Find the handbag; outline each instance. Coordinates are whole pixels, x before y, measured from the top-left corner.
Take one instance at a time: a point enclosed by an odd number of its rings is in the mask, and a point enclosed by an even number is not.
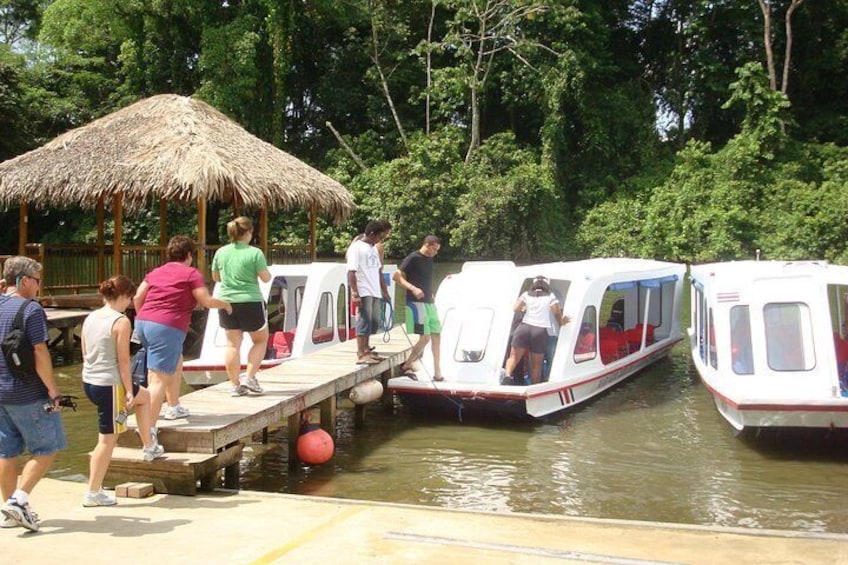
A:
[[[131,362],[131,377],[133,384],[146,388],[148,383],[147,376],[147,367],[146,348],[142,346],[136,352],[133,356]]]

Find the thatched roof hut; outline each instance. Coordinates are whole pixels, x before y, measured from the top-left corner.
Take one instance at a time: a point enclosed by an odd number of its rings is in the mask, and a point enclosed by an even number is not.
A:
[[[155,199],[186,202],[236,202],[242,206],[273,210],[303,208],[327,215],[337,222],[345,219],[355,207],[351,195],[342,185],[294,157],[254,136],[211,106],[199,100],[175,95],[158,95],[140,101],[81,127],[63,134],[42,147],[0,164],[0,206],[16,206],[22,201],[41,207],[58,208],[72,206],[92,208],[119,195],[125,208],[136,209]]]

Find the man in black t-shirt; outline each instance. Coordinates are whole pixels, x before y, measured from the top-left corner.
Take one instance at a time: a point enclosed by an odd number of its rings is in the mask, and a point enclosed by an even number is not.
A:
[[[420,335],[419,339],[412,349],[408,358],[401,366],[404,375],[416,381],[418,377],[412,368],[414,362],[418,359],[427,343],[431,343],[434,365],[433,381],[443,381],[440,365],[440,341],[441,325],[433,297],[433,259],[440,249],[440,240],[436,235],[426,236],[420,249],[409,254],[403,261],[393,277],[396,283],[406,289],[406,323],[407,333]]]

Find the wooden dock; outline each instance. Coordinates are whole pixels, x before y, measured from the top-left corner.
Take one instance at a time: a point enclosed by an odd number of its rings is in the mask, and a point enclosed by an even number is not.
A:
[[[48,329],[57,329],[60,333],[48,342],[48,348],[55,351],[58,347],[62,355],[64,364],[73,364],[75,358],[74,354],[78,349],[79,339],[76,334],[76,328],[81,325],[85,319],[92,310],[85,308],[57,308],[49,307],[45,309]]]
[[[198,480],[204,488],[216,482],[210,474],[224,468],[224,485],[230,488],[238,488],[238,473],[242,439],[267,430],[271,426],[285,422],[289,430],[289,456],[290,468],[298,466],[295,444],[303,412],[317,406],[321,409],[321,427],[335,437],[336,396],[365,381],[378,378],[385,384],[406,358],[411,345],[402,329],[397,327],[390,333],[388,342],[384,342],[382,334],[373,336],[371,342],[386,359],[375,365],[356,365],[356,341],[338,344],[258,373],[258,378],[264,389],[264,394],[235,397],[231,396],[231,385],[227,382],[184,395],[180,403],[190,411],[190,418],[171,421],[159,419],[159,440],[166,450],[166,455],[151,465],[140,460],[139,439],[134,430],[135,420],[130,419],[131,430],[121,436],[119,446],[132,449],[117,449],[105,481],[108,486],[130,481],[153,482],[157,491],[181,494],[195,494]],[[188,462],[187,453],[207,455]],[[362,407],[358,407],[357,420],[361,421]]]

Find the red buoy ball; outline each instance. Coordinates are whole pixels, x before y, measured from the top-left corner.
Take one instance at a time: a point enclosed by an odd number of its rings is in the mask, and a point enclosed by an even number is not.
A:
[[[316,427],[300,435],[297,441],[297,454],[300,460],[309,465],[319,465],[327,462],[332,458],[334,451],[334,443],[332,437],[323,429]]]

